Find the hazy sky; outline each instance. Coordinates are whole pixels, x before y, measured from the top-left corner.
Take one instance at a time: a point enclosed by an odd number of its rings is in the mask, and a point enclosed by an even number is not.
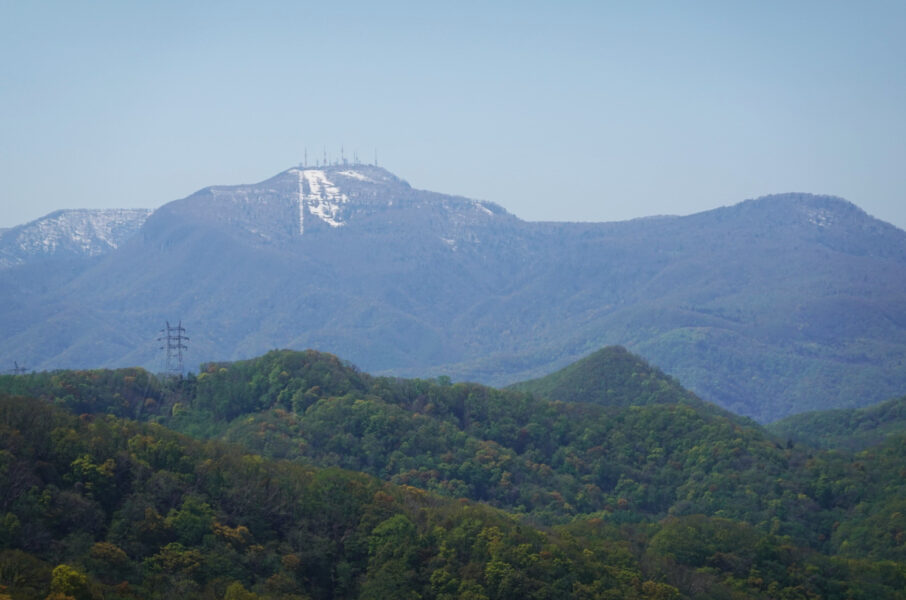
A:
[[[494,201],[526,220],[618,220],[654,214],[687,214],[770,193],[800,191],[845,196],[873,215],[906,229],[906,1],[519,2],[95,2],[0,0],[0,228],[22,223],[62,207],[155,207],[211,184],[252,183],[266,178],[324,150],[372,160],[376,147],[380,163],[416,187]]]

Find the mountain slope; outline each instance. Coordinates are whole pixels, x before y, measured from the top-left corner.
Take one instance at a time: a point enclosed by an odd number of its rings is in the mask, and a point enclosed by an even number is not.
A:
[[[25,600],[48,598],[259,598],[263,600],[414,598],[611,598],[666,599],[841,597],[904,598],[903,559],[847,553],[821,553],[737,520],[693,515],[620,527],[596,518],[578,520],[563,527],[538,529],[525,520],[463,499],[449,501],[408,486],[385,485],[365,475],[333,469],[317,469],[249,454],[241,447],[193,441],[165,429],[107,416],[67,414],[36,399],[0,396],[0,472],[4,493],[0,498],[0,595]],[[844,521],[837,525],[855,540],[901,526],[886,520],[870,528]]]
[[[442,591],[468,590],[478,598],[506,598],[516,592],[548,598],[568,598],[574,586],[588,586],[623,597],[655,598],[672,587],[646,580],[636,558],[622,564],[585,552],[566,538],[517,522],[513,517],[476,504],[437,498],[414,489],[384,484],[370,477],[337,469],[315,469],[251,455],[234,446],[202,444],[161,428],[111,418],[79,419],[33,399],[0,396],[0,452],[4,493],[0,499],[0,595],[26,600],[46,598],[202,598],[323,599],[447,597]],[[503,563],[511,573],[505,587],[494,573]],[[640,594],[643,579],[648,593]]]
[[[783,521],[771,529],[819,548],[831,536],[833,520],[850,514],[858,500],[840,493],[839,505],[828,503],[821,512],[815,504],[818,495],[809,483],[826,464],[817,460],[804,467],[805,449],[783,448],[760,427],[708,408],[679,387],[670,397],[691,398],[692,403],[664,402],[640,406],[606,406],[577,402],[552,402],[522,393],[469,384],[377,378],[361,372],[333,356],[313,352],[274,351],[253,360],[211,364],[173,390],[138,370],[71,372],[0,378],[0,391],[41,397],[78,414],[109,413],[155,421],[192,435],[239,443],[255,453],[322,466],[339,466],[453,498],[465,497],[529,516],[536,522],[555,523],[588,514],[616,521],[700,514],[740,519],[767,530],[777,517]],[[646,392],[617,361],[615,368],[598,371],[617,388]]]
[[[893,437],[865,452],[823,451],[798,445],[781,445],[757,425],[677,404],[619,407],[545,401],[519,393],[489,389],[472,384],[375,378],[330,355],[281,351],[249,361],[209,364],[198,377],[157,379],[140,370],[71,372],[0,377],[0,391],[32,394],[81,416],[81,423],[112,424],[113,415],[137,417],[203,437],[229,441],[261,456],[279,457],[320,467],[341,466],[450,498],[476,499],[522,515],[528,522],[563,523],[574,519],[577,530],[596,523],[625,524],[646,538],[635,543],[660,546],[649,536],[660,529],[681,536],[668,542],[680,564],[711,567],[746,579],[751,564],[763,569],[781,558],[762,554],[744,559],[745,568],[729,557],[749,543],[739,538],[727,543],[723,558],[699,547],[730,527],[749,537],[781,536],[776,539],[833,556],[859,560],[906,561],[902,539],[905,448],[902,437]],[[131,437],[130,446],[157,460],[182,465],[170,447]],[[77,454],[70,438],[54,424],[41,424],[44,434],[67,440],[61,451]],[[6,436],[15,449],[22,446],[15,435]],[[109,437],[90,437],[95,448]],[[202,470],[204,481],[218,481]],[[66,460],[73,468],[83,463]]]
[[[313,348],[334,352],[373,372],[407,376],[442,375],[500,385],[542,376],[606,345],[622,345],[664,369],[703,398],[763,422],[806,410],[869,403],[903,393],[906,377],[906,234],[839,199],[796,194],[768,197],[687,217],[665,217],[617,223],[525,223],[494,204],[417,190],[381,168],[357,165],[290,169],[259,184],[209,188],[158,209],[134,236],[114,250],[63,269],[54,261],[4,270],[0,314],[0,364],[17,362],[38,368],[161,364],[156,335],[164,321],[181,319],[189,329],[191,362],[249,357],[275,347]]]
[[[0,269],[37,260],[46,260],[52,258],[68,258],[84,256],[96,256],[113,250],[137,232],[152,211],[145,209],[84,210],[60,210],[24,225],[0,231]]]
[[[679,403],[700,406],[704,404],[675,381],[622,347],[615,346],[604,348],[554,373],[538,379],[513,384],[509,389],[531,393],[553,401],[566,402],[586,402],[606,406],[621,407]]]
[[[140,370],[69,372],[0,378],[0,391],[43,397],[77,414],[105,412],[156,421],[184,432],[239,443],[260,454],[361,471],[401,484],[413,485],[443,495],[484,501],[503,509],[522,512],[539,521],[556,522],[581,514],[613,513],[617,508],[657,519],[668,514],[712,513],[723,506],[723,513],[757,523],[769,521],[771,512],[727,485],[728,470],[773,497],[775,482],[790,457],[759,428],[707,406],[674,383],[658,392],[653,405],[649,384],[669,381],[655,374],[642,381],[625,367],[625,358],[600,366],[596,373],[626,394],[626,406],[549,401],[519,392],[497,390],[479,385],[379,378],[360,372],[333,356],[313,352],[274,351],[253,360],[210,364],[173,394]],[[799,513],[798,501],[787,504],[786,510]],[[733,452],[725,456],[713,450],[719,448]],[[630,406],[636,393],[639,405]]]
[[[906,397],[902,397],[859,409],[841,409],[825,411],[801,413],[770,424],[768,428],[774,435],[818,448],[860,450],[876,445],[889,438],[906,434]]]

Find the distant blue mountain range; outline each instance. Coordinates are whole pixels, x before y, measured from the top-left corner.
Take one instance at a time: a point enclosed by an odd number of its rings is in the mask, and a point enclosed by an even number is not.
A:
[[[162,362],[157,334],[164,322],[182,320],[190,335],[189,364],[252,357],[273,348],[312,348],[338,354],[370,372],[408,376],[447,376],[499,385],[544,375],[606,345],[620,344],[640,354],[703,397],[736,412],[765,422],[807,410],[865,405],[906,393],[906,233],[837,198],[796,193],[770,196],[685,217],[659,217],[607,223],[524,222],[495,204],[415,189],[378,166],[347,165],[318,168],[293,168],[259,184],[210,187],[154,211],[120,211],[104,217],[61,219],[62,212],[0,234],[0,366],[16,363],[37,369],[138,365],[158,369]]]

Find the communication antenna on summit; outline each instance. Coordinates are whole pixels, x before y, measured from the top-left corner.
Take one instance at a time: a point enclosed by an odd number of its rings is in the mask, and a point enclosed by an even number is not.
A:
[[[378,155],[377,148],[375,148],[374,151],[374,166],[377,167],[378,165]]]
[[[158,341],[162,343],[160,349],[165,351],[165,362],[164,369],[166,373],[182,375],[184,371],[183,358],[183,351],[188,349],[186,344],[189,340],[189,337],[185,335],[185,328],[181,325],[181,318],[176,326],[171,326],[168,320],[165,323],[165,327],[160,330]]]
[[[325,146],[323,149],[323,165],[326,166],[328,165],[327,151]]]
[[[303,163],[303,167],[307,167],[307,146],[304,150],[304,156]]]
[[[341,161],[342,165],[345,166],[347,165],[347,161],[345,157],[344,147],[345,146],[341,145],[340,153]]]

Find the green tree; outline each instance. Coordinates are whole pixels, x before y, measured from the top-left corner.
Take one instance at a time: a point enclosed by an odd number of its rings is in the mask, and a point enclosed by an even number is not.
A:
[[[61,564],[54,568],[52,572],[50,590],[52,595],[57,594],[77,600],[91,600],[92,597],[87,576],[84,572],[69,565]]]
[[[203,536],[212,532],[214,513],[209,504],[205,503],[195,496],[187,496],[179,510],[171,510],[166,519],[166,523],[175,533],[179,542],[187,546],[199,544],[202,540]]]

